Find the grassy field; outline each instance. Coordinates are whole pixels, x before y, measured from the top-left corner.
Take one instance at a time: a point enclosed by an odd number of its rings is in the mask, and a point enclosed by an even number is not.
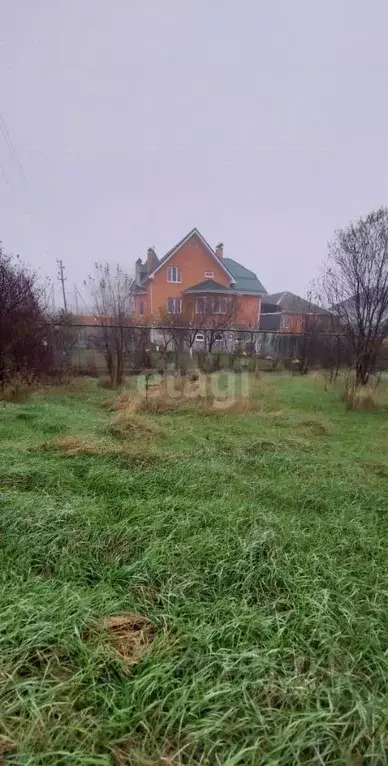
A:
[[[115,395],[92,382],[36,394],[27,404],[0,404],[0,576],[0,762],[26,764],[203,764],[228,766],[262,764],[386,764],[388,760],[388,412],[384,408],[371,412],[348,412],[335,390],[326,392],[319,378],[269,377],[255,382],[254,407],[248,413],[188,411],[126,418],[110,410]]]

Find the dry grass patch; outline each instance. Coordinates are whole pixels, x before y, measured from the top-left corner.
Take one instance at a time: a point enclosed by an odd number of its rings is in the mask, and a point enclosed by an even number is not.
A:
[[[137,746],[133,742],[123,746],[116,748],[112,751],[114,766],[142,766],[182,766],[182,762],[179,753],[169,753],[160,757],[156,756],[153,757],[145,754],[141,746]]]
[[[371,461],[362,461],[361,466],[369,473],[371,473],[379,477],[386,479],[388,478],[388,466],[387,464]]]
[[[126,399],[125,405],[121,399],[120,406],[120,411],[125,411],[127,419],[136,415],[153,414],[185,413],[192,412],[202,414],[215,414],[221,412],[239,414],[248,414],[252,412],[262,412],[262,406],[260,401],[252,397],[239,395],[227,396],[216,396],[213,392],[199,393],[194,391],[172,392],[162,388],[154,391],[150,391],[145,395],[141,396],[137,395],[131,399]],[[158,433],[152,423],[153,435]],[[146,421],[137,421],[141,423]]]
[[[220,412],[240,414],[245,414],[262,411],[262,400],[274,390],[273,385],[261,380],[256,382],[254,375],[250,375],[248,380],[244,380],[232,372],[221,372],[209,374],[199,373],[187,376],[171,375],[157,381],[145,388],[131,395],[124,391],[117,397],[114,407],[118,412],[125,411],[128,415],[161,414],[193,412],[205,414],[210,414]]]
[[[112,457],[121,459],[125,465],[129,464],[136,467],[145,467],[154,465],[163,461],[167,461],[181,459],[188,456],[184,453],[159,452],[150,444],[142,439],[140,443],[132,442],[120,444],[115,444],[84,438],[71,436],[52,442],[46,443],[38,449],[48,452],[60,452],[68,457],[84,456]]]
[[[9,403],[25,403],[31,396],[33,389],[22,380],[16,379],[0,389],[0,400]]]
[[[330,431],[326,424],[321,421],[316,420],[312,419],[308,419],[300,422],[298,428],[303,431],[318,436],[326,436],[330,435]]]
[[[69,456],[83,455],[90,456],[107,456],[119,454],[121,450],[118,446],[109,444],[84,437],[70,436],[51,442],[46,443],[40,448],[44,451],[54,451],[62,452]]]
[[[172,397],[163,392],[162,394],[136,398],[132,400],[131,407],[138,413],[161,414],[195,412],[201,414],[233,413],[242,415],[262,411],[262,405],[257,401],[249,397],[221,397],[217,398],[214,394],[210,393],[204,395]]]
[[[107,428],[108,433],[117,438],[125,439],[134,437],[148,440],[162,434],[163,432],[160,426],[144,418],[135,411],[136,408],[133,400],[129,400],[126,407],[122,405],[117,414],[111,421]]]
[[[0,737],[0,766],[6,763],[8,759],[5,759],[5,756],[7,756],[15,751],[15,746],[11,743],[5,740],[4,738]]]
[[[375,390],[366,386],[361,387],[357,387],[353,385],[348,385],[345,390],[342,396],[342,401],[344,401],[348,409],[354,410],[367,411],[375,410],[379,406],[377,395]]]
[[[150,650],[155,639],[156,631],[154,627],[146,617],[132,612],[131,614],[106,617],[100,624],[100,628],[107,638],[110,644],[128,669],[130,669],[141,661],[144,654]]]

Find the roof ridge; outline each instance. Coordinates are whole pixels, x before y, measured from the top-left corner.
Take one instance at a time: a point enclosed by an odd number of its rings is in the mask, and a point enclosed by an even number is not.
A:
[[[153,276],[170,257],[186,242],[194,235],[197,235],[200,240],[209,251],[214,258],[221,266],[230,278],[233,283],[235,279],[223,262],[225,259],[220,259],[214,250],[200,232],[197,227],[194,227],[160,259],[158,266],[148,275],[148,278],[152,278]]]

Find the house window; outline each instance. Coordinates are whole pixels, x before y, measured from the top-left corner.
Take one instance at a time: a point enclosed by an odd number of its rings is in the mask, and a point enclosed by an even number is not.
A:
[[[214,278],[214,272],[212,271],[205,271],[205,278],[210,278],[208,279]]]
[[[226,314],[227,312],[227,297],[225,296],[221,296],[213,299],[213,313],[216,314]]]
[[[290,325],[289,316],[287,315],[282,315],[281,318],[281,329],[289,329]]]
[[[201,296],[196,299],[195,306],[195,313],[198,314],[202,314],[206,313],[206,298],[205,296]]]
[[[180,298],[168,298],[168,313],[173,314],[180,314],[181,312],[181,307],[182,303]]]
[[[176,266],[170,266],[168,269],[168,276],[167,281],[170,283],[181,283],[182,281],[182,276],[180,268]]]
[[[139,312],[140,316],[143,316],[144,314],[144,301],[141,300],[139,306]]]
[[[195,342],[204,342],[205,338],[204,333],[200,332],[201,333],[197,333],[195,337]]]

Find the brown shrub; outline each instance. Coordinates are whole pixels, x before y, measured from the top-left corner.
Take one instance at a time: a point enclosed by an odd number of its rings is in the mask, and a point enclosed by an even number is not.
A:
[[[361,387],[357,387],[353,383],[348,384],[342,396],[342,401],[344,401],[348,409],[370,411],[376,409],[378,406],[376,391],[366,386]]]
[[[16,378],[5,386],[0,389],[0,400],[10,403],[22,403],[26,402],[29,398],[32,392],[31,386],[21,379]]]

